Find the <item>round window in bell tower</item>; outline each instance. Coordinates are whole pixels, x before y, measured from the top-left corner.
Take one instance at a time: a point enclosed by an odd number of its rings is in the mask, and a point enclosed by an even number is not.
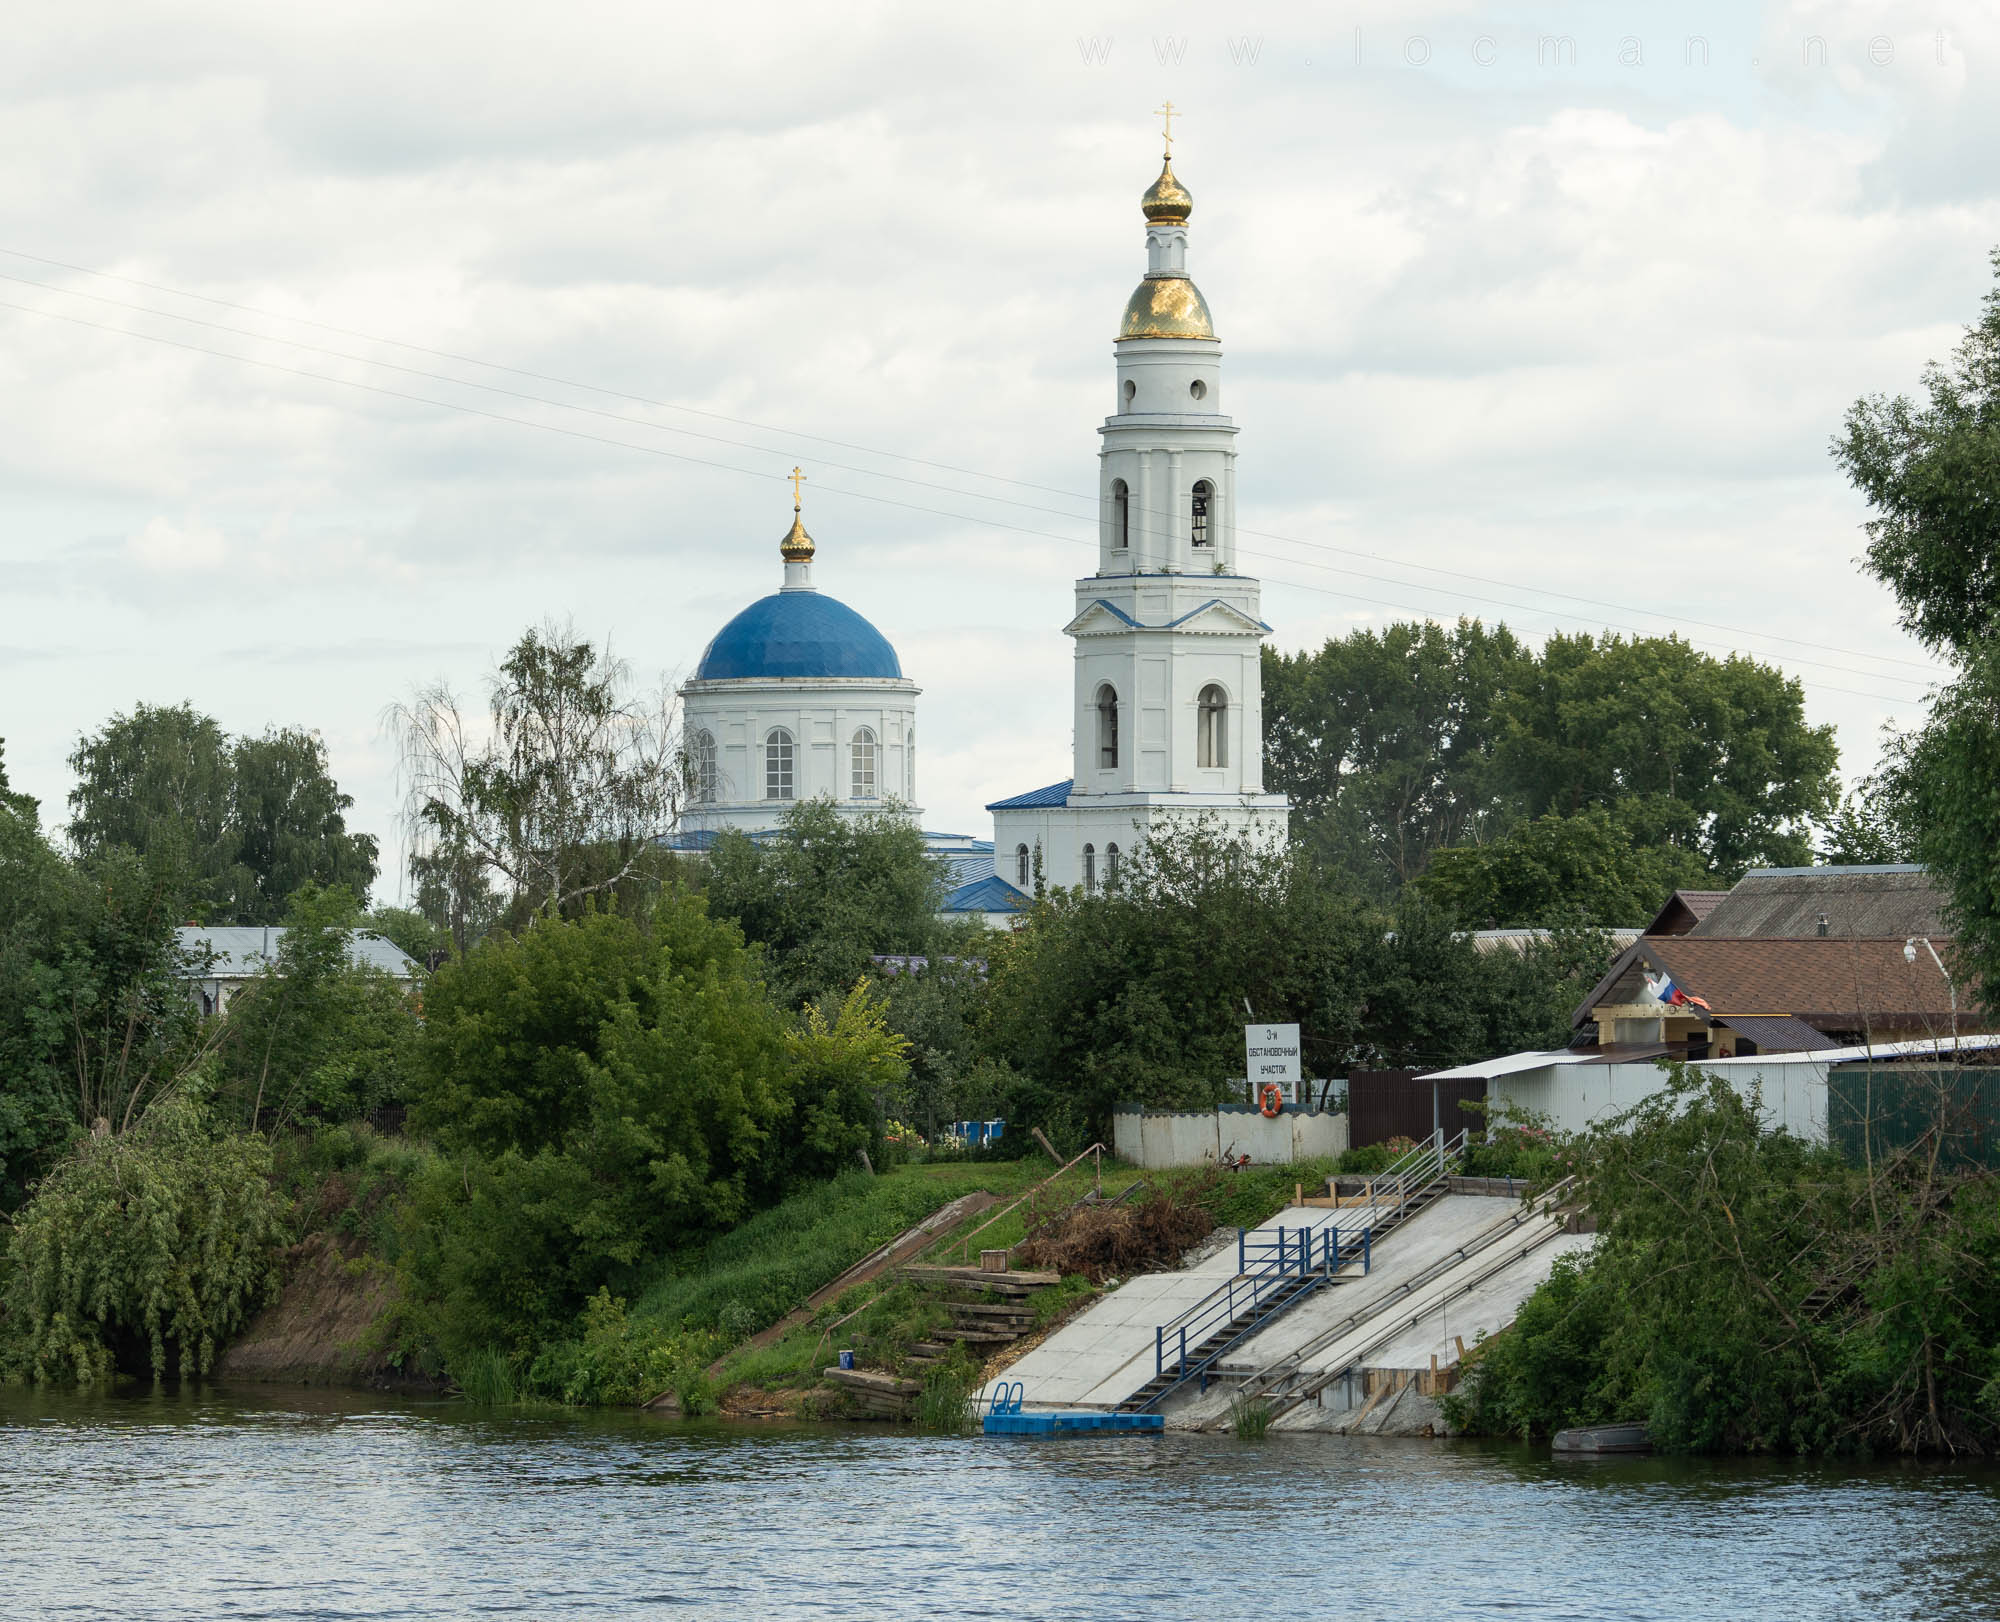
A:
[[[1129,407],[1133,402],[1136,396],[1136,384],[1135,380],[1127,379],[1123,385],[1123,397],[1125,404]]]

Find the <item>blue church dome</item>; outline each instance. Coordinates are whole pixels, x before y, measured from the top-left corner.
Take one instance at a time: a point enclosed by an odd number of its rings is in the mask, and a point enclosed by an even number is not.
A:
[[[810,589],[776,592],[755,602],[730,619],[705,649],[695,674],[697,680],[764,678],[820,678],[901,679],[903,674],[895,650],[883,635],[860,614],[838,601]]]

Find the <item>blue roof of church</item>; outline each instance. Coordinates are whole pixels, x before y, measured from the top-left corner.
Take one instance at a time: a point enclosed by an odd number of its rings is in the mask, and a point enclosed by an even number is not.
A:
[[[1074,779],[1067,779],[1059,783],[986,805],[987,810],[1041,808],[1060,808],[1066,806]]]
[[[837,600],[812,590],[778,592],[754,602],[731,619],[707,646],[694,675],[697,680],[768,678],[820,678],[901,679],[903,674],[893,646],[863,616]]]
[[[996,875],[990,873],[949,893],[940,902],[940,910],[946,912],[1001,912],[1025,909],[1030,903],[1026,894]]]

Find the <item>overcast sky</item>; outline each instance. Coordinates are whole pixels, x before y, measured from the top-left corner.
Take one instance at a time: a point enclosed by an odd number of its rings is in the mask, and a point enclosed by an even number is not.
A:
[[[527,623],[566,615],[654,679],[686,674],[725,618],[778,584],[793,462],[806,466],[817,583],[879,624],[922,689],[918,788],[927,827],[991,834],[984,802],[1068,775],[1071,579],[1093,566],[1096,426],[1111,407],[1111,336],[1145,259],[1138,197],[1156,173],[1161,99],[1179,106],[1175,168],[1195,197],[1190,262],[1224,339],[1227,404],[1240,429],[1243,545],[1282,649],[1413,616],[1502,618],[1525,633],[1613,627],[1755,653],[1802,678],[1812,718],[1837,724],[1850,777],[1872,764],[1882,723],[1916,719],[1932,666],[1855,564],[1864,514],[1825,450],[1855,396],[1909,389],[1976,314],[2000,235],[2000,19],[1971,5],[1546,4],[1440,9],[1373,3],[1225,8],[563,5],[16,4],[0,66],[0,730],[12,779],[60,823],[75,739],[136,702],[192,702],[235,732],[302,724],[322,732],[359,825],[392,840],[397,803],[383,706],[434,679],[473,689]]]

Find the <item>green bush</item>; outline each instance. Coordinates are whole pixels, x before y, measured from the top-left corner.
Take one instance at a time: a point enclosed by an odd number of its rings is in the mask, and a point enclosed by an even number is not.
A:
[[[85,1139],[42,1180],[16,1218],[7,1248],[5,1329],[9,1364],[35,1380],[103,1381],[118,1367],[191,1377],[206,1373],[222,1345],[279,1287],[285,1211],[270,1182],[271,1154],[263,1139],[240,1134],[214,1134],[193,1104],[177,1101],[156,1106],[128,1133]]]
[[[544,1349],[530,1365],[524,1384],[531,1393],[575,1406],[637,1406],[671,1390],[682,1396],[683,1413],[700,1410],[707,1363],[723,1348],[721,1337],[696,1333],[668,1334],[656,1325],[634,1325],[626,1318],[625,1303],[602,1290],[587,1303],[578,1321],[579,1335]],[[694,1393],[692,1408],[686,1394]]]
[[[1571,1424],[1643,1419],[1658,1445],[1676,1451],[1993,1451],[2000,1443],[2000,1412],[1992,1400],[2000,1357],[2000,1180],[1987,1173],[1941,1177],[1924,1149],[1865,1169],[1761,1124],[1758,1101],[1701,1072],[1675,1066],[1658,1093],[1592,1135],[1581,1147],[1586,1196],[1601,1229],[1590,1258],[1563,1260],[1504,1333],[1481,1346],[1448,1412],[1472,1430],[1534,1437]]]

